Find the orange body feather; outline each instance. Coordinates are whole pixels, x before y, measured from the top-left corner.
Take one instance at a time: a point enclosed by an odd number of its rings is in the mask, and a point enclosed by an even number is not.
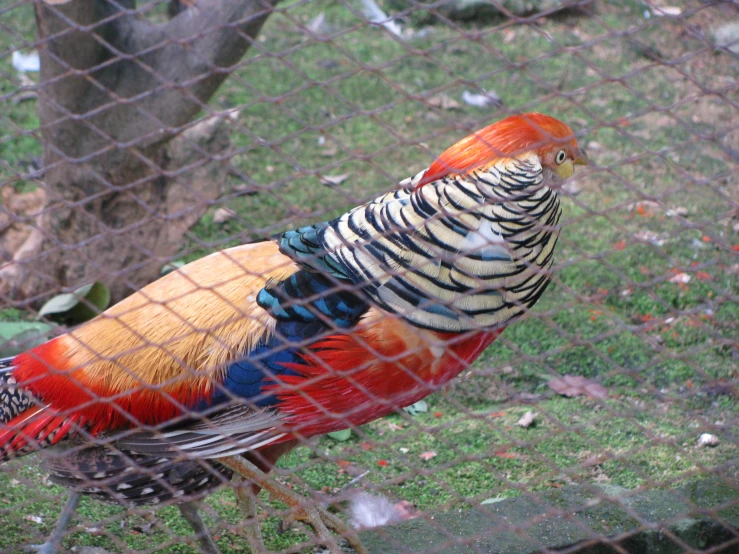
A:
[[[255,302],[256,294],[269,280],[282,280],[299,269],[294,262],[280,253],[275,243],[268,242],[235,247],[203,258],[154,282],[86,324],[16,358],[14,374],[20,385],[54,408],[55,412],[68,416],[79,425],[94,421],[93,434],[122,427],[161,423],[179,415],[199,398],[203,398],[228,363],[271,333],[274,321]]]

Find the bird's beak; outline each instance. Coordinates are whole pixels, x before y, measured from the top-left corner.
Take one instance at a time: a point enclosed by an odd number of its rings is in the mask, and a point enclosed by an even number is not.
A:
[[[573,160],[574,165],[581,165],[585,166],[589,165],[589,159],[587,153],[583,150],[585,149],[579,148],[577,156],[574,161]]]

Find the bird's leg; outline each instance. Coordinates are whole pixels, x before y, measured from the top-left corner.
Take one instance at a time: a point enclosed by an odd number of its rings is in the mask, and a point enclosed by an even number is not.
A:
[[[342,551],[330,531],[334,532],[348,541],[358,554],[368,554],[368,550],[362,545],[356,532],[338,517],[319,506],[312,506],[306,505],[307,499],[270,478],[249,461],[239,456],[227,458],[222,458],[218,461],[255,485],[267,491],[274,497],[288,506],[292,511],[291,518],[306,523],[313,529],[320,543],[328,547],[332,553],[341,553]]]
[[[237,502],[245,521],[244,531],[252,552],[252,554],[265,554],[268,552],[264,544],[261,533],[260,524],[257,518],[257,509],[253,487],[249,482],[242,478],[236,477],[239,481],[236,488],[236,492]]]
[[[197,506],[194,502],[182,502],[178,507],[182,515],[191,526],[199,543],[203,554],[221,554],[201,516]]]
[[[24,548],[24,550],[41,554],[55,554],[61,545],[63,537],[71,519],[76,511],[81,495],[76,492],[70,492],[61,514],[53,531],[45,543],[38,545],[31,545]]]

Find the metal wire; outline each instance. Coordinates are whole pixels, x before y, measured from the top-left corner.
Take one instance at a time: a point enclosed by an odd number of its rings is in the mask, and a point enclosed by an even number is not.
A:
[[[356,530],[371,552],[594,552],[601,547],[620,552],[731,552],[739,550],[737,464],[739,212],[738,4],[731,2],[480,2],[461,10],[458,2],[342,0],[279,2],[82,0],[23,0],[0,5],[0,359],[69,331],[90,360],[68,371],[98,363],[146,398],[161,398],[173,411],[166,424],[214,425],[217,411],[195,412],[173,384],[208,387],[206,370],[225,367],[255,345],[235,338],[270,325],[249,302],[234,302],[234,290],[268,279],[267,269],[228,246],[273,239],[284,231],[331,219],[386,192],[430,165],[445,148],[472,132],[511,114],[540,110],[571,124],[593,163],[560,190],[564,210],[549,288],[535,308],[511,324],[476,363],[450,384],[438,385],[415,374],[413,358],[429,352],[423,343],[398,354],[357,334],[351,345],[370,354],[367,362],[338,375],[391,415],[358,426],[362,405],[337,412],[332,400],[318,401],[304,390],[338,372],[317,356],[317,373],[301,385],[279,384],[321,415],[342,421],[345,433],[313,436],[311,420],[289,427],[296,446],[289,454],[261,449],[246,457],[261,469],[269,468],[278,488],[258,496],[223,467],[197,459],[185,469],[220,486],[180,497],[185,465],[171,474],[123,445],[164,427],[104,399],[124,425],[103,434],[79,424],[74,439],[0,465],[0,553],[47,541],[68,494],[48,474],[78,470],[95,445],[135,474],[149,476],[169,497],[160,505],[123,507],[117,481],[82,472],[73,479],[93,497],[68,500],[71,527],[59,530],[58,552],[93,546],[112,552],[208,552],[187,525],[198,519],[191,503],[181,513],[171,506],[194,498],[220,552],[248,551],[257,521],[270,550],[296,553],[348,548],[344,541],[280,520],[297,514],[277,498],[284,489],[302,493],[305,508],[328,508]],[[174,268],[174,287],[146,288],[136,303],[106,314],[106,332],[130,341],[98,350],[99,337],[73,329],[101,305],[80,286],[99,281],[117,302]],[[379,360],[431,396],[407,409],[375,394],[360,373]],[[141,383],[133,362],[143,351],[160,365],[157,383]],[[477,331],[447,338],[438,357],[462,363],[457,349]],[[213,275],[177,269],[217,250]],[[141,314],[180,332],[139,331]],[[305,358],[316,337],[271,347],[270,352],[303,348]],[[94,406],[98,395],[77,372],[71,378]],[[41,307],[61,293],[69,293],[67,311]],[[258,413],[276,392],[268,387],[250,401]],[[181,346],[194,336],[208,346],[197,357]],[[366,294],[333,276],[334,292]],[[257,512],[240,511],[249,496],[257,501]],[[329,334],[345,332],[323,315]],[[403,314],[385,314],[389,326],[403,320]],[[226,391],[233,406],[245,406],[244,399]],[[249,357],[254,364],[270,355],[260,350]],[[193,318],[194,305],[214,316]]]

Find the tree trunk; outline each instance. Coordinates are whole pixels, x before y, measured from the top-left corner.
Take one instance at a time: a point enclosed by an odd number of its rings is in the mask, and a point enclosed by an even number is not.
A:
[[[43,206],[21,246],[13,249],[12,259],[0,268],[0,295],[19,307],[36,302],[52,294],[96,280],[106,282],[116,300],[156,278],[162,265],[180,248],[185,233],[223,192],[228,171],[228,116],[214,115],[194,125],[190,122],[207,107],[206,103],[245,53],[278,0],[202,0],[181,10],[165,25],[149,23],[132,14],[133,0],[38,0],[35,6],[40,46],[41,68],[39,90],[39,109],[44,150],[42,186],[45,193]],[[5,234],[0,225],[0,248]]]

